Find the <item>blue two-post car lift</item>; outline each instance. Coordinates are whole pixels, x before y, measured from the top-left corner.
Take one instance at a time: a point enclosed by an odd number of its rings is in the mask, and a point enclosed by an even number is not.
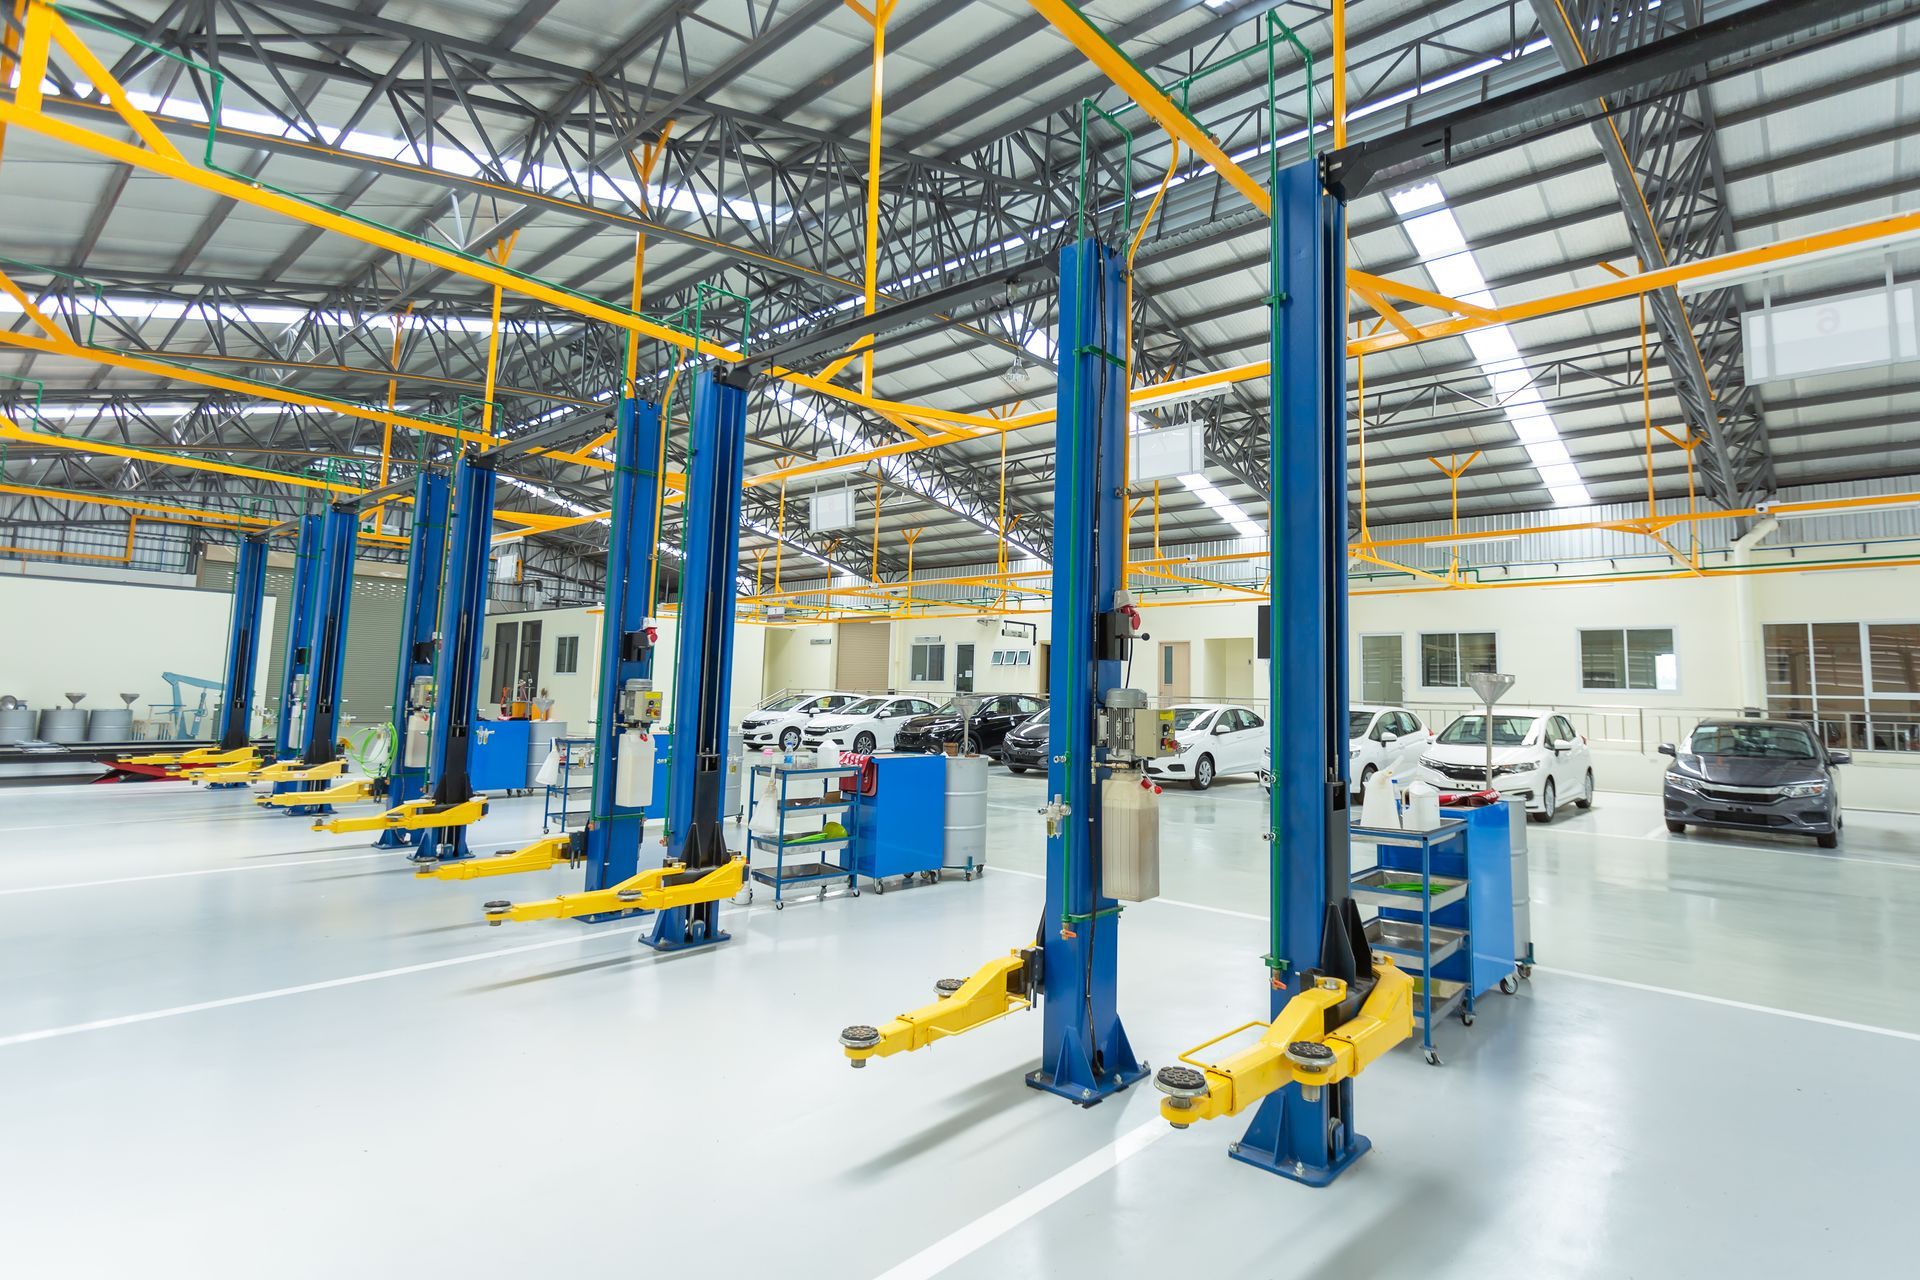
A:
[[[394,693],[392,753],[383,793],[389,809],[404,805],[425,795],[429,773],[437,631],[447,544],[449,481],[443,474],[422,471],[415,483],[404,605]],[[382,828],[374,843],[379,848],[406,848],[420,843],[421,829]]]

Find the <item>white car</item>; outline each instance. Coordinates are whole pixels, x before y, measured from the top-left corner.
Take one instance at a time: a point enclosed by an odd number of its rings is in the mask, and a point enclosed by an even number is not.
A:
[[[1174,713],[1174,731],[1179,751],[1148,762],[1147,773],[1155,779],[1186,782],[1195,790],[1207,790],[1219,775],[1257,773],[1261,769],[1269,735],[1265,719],[1246,707],[1203,704],[1181,704],[1170,708]]]
[[[832,712],[819,714],[802,732],[802,743],[808,750],[848,751],[869,755],[892,747],[897,729],[909,719],[938,710],[933,702],[918,697],[885,696],[867,698]]]
[[[1531,818],[1550,822],[1560,806],[1570,800],[1582,809],[1591,806],[1594,790],[1591,752],[1585,740],[1562,714],[1517,709],[1493,712],[1493,787],[1506,796],[1518,795],[1525,800]],[[1486,714],[1474,711],[1457,717],[1421,755],[1414,777],[1441,790],[1455,792],[1486,789]]]
[[[1350,779],[1356,801],[1363,798],[1368,781],[1377,773],[1384,772],[1390,777],[1410,772],[1435,739],[1435,735],[1414,713],[1398,707],[1355,706],[1349,710]]]
[[[746,715],[741,722],[742,739],[748,751],[775,747],[790,751],[800,748],[804,730],[817,714],[839,710],[861,700],[859,695],[830,692],[815,694],[794,694],[784,695]]]

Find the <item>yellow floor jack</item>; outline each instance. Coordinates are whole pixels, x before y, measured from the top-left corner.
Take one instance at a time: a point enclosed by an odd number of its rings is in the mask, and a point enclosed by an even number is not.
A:
[[[488,811],[488,802],[485,796],[476,796],[465,801],[442,805],[429,798],[410,801],[378,814],[349,817],[336,817],[314,822],[312,830],[341,834],[399,829],[406,830],[468,826],[484,817]]]
[[[1372,958],[1372,983],[1355,1013],[1331,1027],[1327,1024],[1349,1000],[1348,984],[1338,978],[1319,976],[1307,988],[1291,998],[1271,1023],[1252,1021],[1180,1054],[1180,1064],[1161,1068],[1155,1077],[1156,1087],[1166,1094],[1161,1106],[1163,1118],[1182,1130],[1197,1121],[1234,1115],[1289,1084],[1300,1084],[1305,1102],[1317,1101],[1323,1088],[1353,1077],[1392,1047],[1412,1036],[1414,981],[1386,956]],[[1195,1056],[1226,1039],[1257,1027],[1265,1027],[1257,1043],[1217,1062],[1202,1062]]]
[[[448,881],[466,880],[546,870],[561,866],[579,866],[586,854],[585,830],[544,837],[519,850],[504,850],[487,857],[467,858],[424,866],[416,871],[415,878]]]
[[[984,965],[967,979],[943,979],[935,983],[936,1001],[903,1014],[878,1027],[859,1023],[841,1030],[839,1040],[853,1067],[862,1069],[869,1059],[917,1050],[1034,1005],[1040,995],[1043,951],[1039,945],[1014,950]]]
[[[487,902],[484,908],[488,924],[574,918],[593,915],[642,911],[662,911],[735,897],[743,887],[747,863],[745,857],[736,855],[721,865],[701,871],[690,871],[677,861],[649,869],[613,886],[521,904],[500,900]]]

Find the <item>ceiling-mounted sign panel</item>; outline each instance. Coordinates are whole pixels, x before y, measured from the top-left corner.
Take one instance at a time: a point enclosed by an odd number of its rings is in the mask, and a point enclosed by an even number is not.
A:
[[[1149,482],[1202,472],[1204,468],[1203,428],[1201,421],[1191,420],[1184,423],[1161,427],[1135,430],[1131,435],[1132,455],[1131,479],[1136,482]]]
[[[850,488],[816,491],[809,502],[809,530],[816,533],[847,528],[855,524],[854,497]]]

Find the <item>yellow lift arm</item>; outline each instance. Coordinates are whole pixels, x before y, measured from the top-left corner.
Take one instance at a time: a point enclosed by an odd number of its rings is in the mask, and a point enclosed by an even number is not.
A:
[[[552,869],[560,865],[576,866],[585,857],[584,832],[576,832],[545,837],[519,850],[500,852],[486,858],[466,858],[422,867],[415,872],[416,878],[448,881],[465,880]]]
[[[206,770],[193,776],[196,783],[258,782],[305,782],[330,780],[342,775],[347,764],[343,758],[322,764],[310,766],[299,760],[281,761],[261,767]]]
[[[1353,1018],[1329,1030],[1325,1018],[1345,1000],[1348,986],[1337,978],[1323,978],[1291,999],[1270,1024],[1256,1021],[1231,1030],[1180,1055],[1182,1065],[1162,1068],[1155,1078],[1156,1086],[1169,1096],[1162,1099],[1162,1116],[1178,1129],[1197,1121],[1234,1115],[1290,1083],[1301,1084],[1309,1101],[1317,1097],[1318,1089],[1357,1075],[1370,1063],[1413,1033],[1413,980],[1385,956],[1374,957],[1375,984]],[[1255,1044],[1219,1062],[1202,1063],[1193,1056],[1234,1035],[1264,1025],[1265,1032]]]
[[[377,780],[372,778],[357,778],[337,783],[332,787],[317,791],[290,792],[273,795],[255,796],[255,804],[264,807],[286,807],[353,802],[374,798]]]
[[[196,748],[184,752],[151,754],[121,758],[120,763],[159,766],[175,765],[188,766],[222,765],[240,767],[251,767],[258,764],[257,752],[251,745],[227,751],[222,751],[209,747]]]
[[[337,817],[314,822],[312,830],[339,834],[400,829],[441,828],[472,825],[488,813],[488,803],[486,797],[474,797],[466,801],[442,806],[429,798],[411,801],[378,814],[352,817]]]
[[[645,910],[658,911],[735,897],[743,885],[747,866],[745,856],[735,856],[723,865],[700,872],[690,871],[677,861],[644,871],[614,886],[521,904],[496,900],[484,904],[489,925],[551,919],[567,919],[590,915]]]
[[[842,1029],[840,1042],[853,1067],[864,1067],[868,1059],[922,1049],[941,1039],[957,1035],[1012,1013],[1032,1007],[1040,992],[1041,949],[1037,946],[1015,950],[982,966],[968,979],[943,979],[935,984],[936,1001],[900,1015],[879,1027],[858,1024]]]

